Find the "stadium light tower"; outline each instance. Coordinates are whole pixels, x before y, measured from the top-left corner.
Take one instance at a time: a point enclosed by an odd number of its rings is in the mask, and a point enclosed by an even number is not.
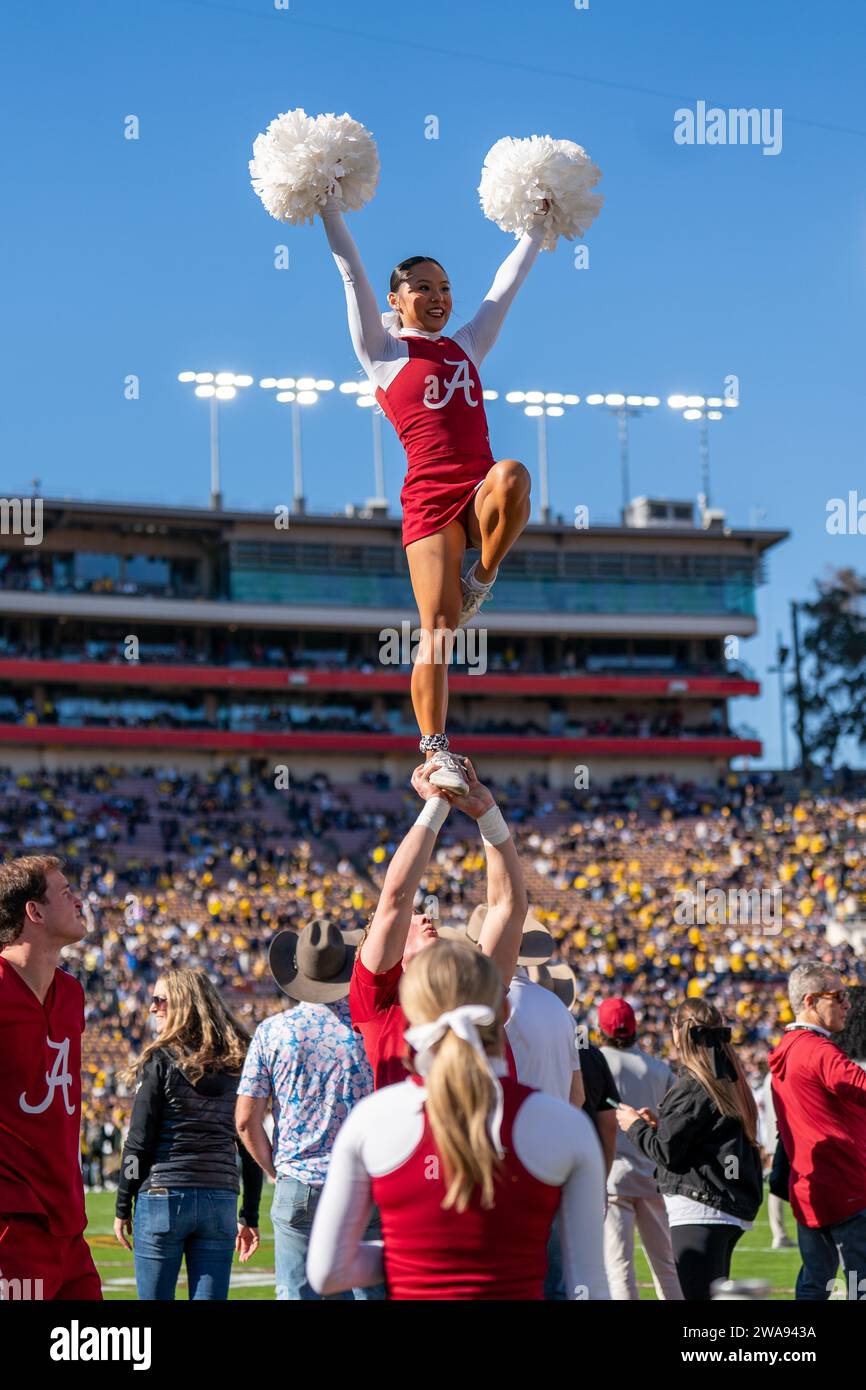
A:
[[[279,403],[292,405],[293,492],[292,513],[302,515],[307,507],[304,493],[301,424],[301,408],[317,404],[320,394],[334,389],[335,383],[331,380],[306,377],[296,379],[289,377],[267,377],[259,380],[259,387],[276,391],[275,399]]]
[[[523,405],[525,416],[537,418],[538,424],[537,446],[540,483],[540,501],[539,514],[541,522],[548,524],[551,519],[547,433],[547,421],[549,417],[562,417],[565,413],[565,407],[579,404],[580,397],[574,393],[547,392],[532,390],[527,392],[514,390],[505,394],[506,403]],[[484,391],[484,399],[495,398],[495,393]]]
[[[613,393],[605,394],[596,393],[586,396],[586,404],[594,406],[603,405],[617,418],[622,494],[622,517],[624,522],[627,509],[631,501],[629,424],[631,419],[639,417],[645,408],[652,409],[660,405],[660,398],[653,396],[643,396],[631,394]]]
[[[252,386],[253,376],[224,372],[217,373],[184,371],[178,374],[178,381],[182,383],[195,383],[195,396],[210,400],[210,444],[211,478],[210,507],[215,510],[222,509],[222,497],[220,477],[219,422],[219,403],[236,398],[238,388]]]
[[[667,402],[668,406],[681,414],[684,419],[699,422],[699,446],[702,492],[704,499],[704,508],[708,509],[710,505],[709,421],[722,421],[725,408],[736,408],[739,404],[738,399],[713,396],[706,397],[697,395],[687,396],[680,394],[675,394],[668,397]]]
[[[370,410],[373,442],[374,478],[374,497],[367,500],[370,507],[383,507],[388,511],[388,502],[385,491],[382,431],[382,412],[375,399],[375,388],[372,382],[344,381],[339,384],[339,392],[346,396],[353,396],[356,406]]]

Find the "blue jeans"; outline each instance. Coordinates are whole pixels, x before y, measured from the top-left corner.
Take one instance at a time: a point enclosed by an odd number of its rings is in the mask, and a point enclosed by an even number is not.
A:
[[[275,1246],[275,1276],[277,1301],[319,1300],[321,1296],[317,1294],[307,1280],[306,1269],[307,1254],[313,1221],[322,1190],[291,1177],[278,1175],[271,1209]],[[327,1295],[332,1301],[385,1299],[384,1285]],[[376,1216],[365,1234],[365,1239],[381,1239]]]
[[[146,1191],[139,1193],[135,1205],[133,1229],[134,1266],[139,1300],[173,1301],[182,1260],[186,1257],[189,1299],[198,1300],[227,1300],[237,1228],[238,1195],[230,1191],[195,1188],[184,1188],[156,1194]]]
[[[566,1297],[562,1250],[557,1216],[552,1225],[547,1248],[547,1255],[548,1261],[544,1287],[544,1299],[550,1301],[564,1301]]]
[[[800,1301],[826,1301],[832,1292],[840,1263],[843,1271],[846,1298],[856,1300],[866,1299],[866,1208],[843,1222],[819,1228],[810,1228],[798,1224],[798,1240],[802,1264],[796,1283],[795,1300]]]

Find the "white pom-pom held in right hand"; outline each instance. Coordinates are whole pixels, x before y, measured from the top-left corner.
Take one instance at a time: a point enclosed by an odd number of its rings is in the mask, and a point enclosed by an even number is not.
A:
[[[332,200],[345,210],[358,210],[371,200],[378,183],[380,164],[376,145],[369,131],[348,115],[323,114],[313,117],[300,108],[277,116],[255,141],[249,166],[253,188],[270,214],[281,221],[296,225],[312,222]]]
[[[544,232],[543,249],[552,250],[561,236],[568,240],[582,238],[603,205],[603,196],[590,192],[601,178],[601,172],[581,147],[571,141],[554,139],[548,136],[532,136],[525,139],[506,137],[496,142],[485,157],[479,190],[483,214],[503,230],[520,236],[539,223],[538,211],[540,200],[547,199],[550,208],[543,222]]]

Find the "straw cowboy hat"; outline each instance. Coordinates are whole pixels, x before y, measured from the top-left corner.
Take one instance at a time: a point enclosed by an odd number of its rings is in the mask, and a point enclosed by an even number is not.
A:
[[[541,965],[528,967],[527,973],[530,980],[553,991],[568,1009],[572,1010],[577,998],[577,983],[575,974],[569,965],[563,962],[549,963]]]
[[[477,946],[477,942],[472,940],[468,935],[465,925],[458,927],[453,927],[441,924],[436,922],[437,933],[440,940],[459,943],[471,946]]]
[[[299,932],[289,928],[282,931],[271,941],[268,959],[270,971],[280,990],[293,999],[301,1002],[332,1003],[348,994],[357,946],[363,937],[363,930],[342,930],[325,919],[315,919]]]
[[[517,964],[528,966],[538,966],[547,962],[552,955],[555,943],[551,935],[530,909],[527,913],[524,923],[521,948]],[[466,933],[472,941],[477,943],[488,909],[487,904],[479,904],[473,911],[466,928]]]

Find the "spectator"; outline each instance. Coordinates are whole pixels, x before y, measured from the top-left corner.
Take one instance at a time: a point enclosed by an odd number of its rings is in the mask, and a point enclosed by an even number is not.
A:
[[[658,1299],[681,1302],[683,1297],[677,1274],[665,1204],[653,1175],[653,1162],[620,1131],[617,1136],[615,1159],[607,1179],[608,1206],[605,1221],[605,1264],[613,1300],[635,1300],[639,1299],[634,1258],[635,1226],[640,1234]],[[676,1080],[669,1064],[638,1048],[636,1014],[626,999],[607,998],[598,1007],[598,1026],[605,1040],[601,1049],[614,1077],[620,1097],[637,1112],[657,1112],[665,1095]]]
[[[802,1301],[828,1300],[841,1262],[848,1299],[860,1299],[866,1284],[866,1210],[866,1072],[846,1055],[832,1038],[843,1032],[850,1003],[837,970],[814,960],[801,963],[791,973],[787,987],[795,1020],[769,1058],[779,1135],[790,1164],[790,1200],[797,1223],[802,1266],[797,1279],[795,1298]]]
[[[237,1123],[243,1141],[258,1164],[277,1185],[271,1210],[275,1242],[276,1299],[280,1300],[312,1300],[318,1298],[305,1273],[309,1238],[336,1136],[351,1109],[372,1090],[373,1076],[361,1041],[352,1030],[347,997],[360,931],[342,933],[332,923],[316,920],[299,932],[284,930],[272,941],[269,957],[271,971],[278,986],[296,1005],[262,1022],[256,1030],[238,1090]],[[359,1286],[351,1294],[341,1291],[339,1297],[362,1299],[382,1297],[381,1289],[370,1292]],[[263,1123],[269,1100],[273,1110],[273,1141],[269,1140]]]
[[[244,1201],[238,1217],[238,1140],[234,1124],[234,1102],[249,1037],[227,1010],[219,994],[202,970],[167,971],[156,984],[151,1007],[160,1030],[126,1075],[138,1081],[129,1132],[121,1160],[114,1228],[119,1243],[134,1250],[135,1277],[140,1300],[173,1301],[181,1265],[185,1257],[190,1300],[227,1300],[234,1250],[245,1263],[259,1246],[258,1211],[263,1177],[254,1162],[244,1162]],[[134,1228],[134,1248],[128,1238]]]
[[[509,1014],[504,1028],[513,1053],[519,1081],[582,1108],[585,1098],[581,1066],[581,1052],[576,1020],[556,993],[553,983],[542,962],[521,956],[508,992]],[[537,974],[534,980],[529,975],[530,968]]]
[[[619,1104],[620,1097],[616,1082],[603,1051],[587,1040],[582,1042],[581,1063],[585,1095],[583,1109],[594,1125],[603,1151],[606,1175],[610,1174],[615,1159],[617,1140],[617,1122],[615,1112],[609,1103]]]
[[[513,1054],[519,1082],[582,1108],[585,1100],[576,1022],[569,1009],[556,993],[554,979],[546,968],[543,957],[552,951],[553,941],[529,913],[518,964],[507,995],[509,1011],[505,1029]],[[558,1224],[554,1223],[550,1237],[544,1295],[547,1300],[563,1301],[567,1298],[563,1267],[561,1239]],[[537,974],[534,980],[529,977],[530,968]]]
[[[750,1228],[762,1199],[762,1175],[757,1143],[757,1108],[741,1065],[731,1044],[731,1035],[716,1007],[703,1000],[691,998],[678,1006],[673,1017],[673,1040],[682,1068],[681,1075],[662,1100],[657,1116],[647,1109],[643,1115],[627,1103],[618,1106],[616,1120],[633,1144],[656,1163],[656,1178],[665,1201],[679,1281],[685,1301],[709,1300],[713,1281],[729,1277],[732,1252],[743,1231]]]

